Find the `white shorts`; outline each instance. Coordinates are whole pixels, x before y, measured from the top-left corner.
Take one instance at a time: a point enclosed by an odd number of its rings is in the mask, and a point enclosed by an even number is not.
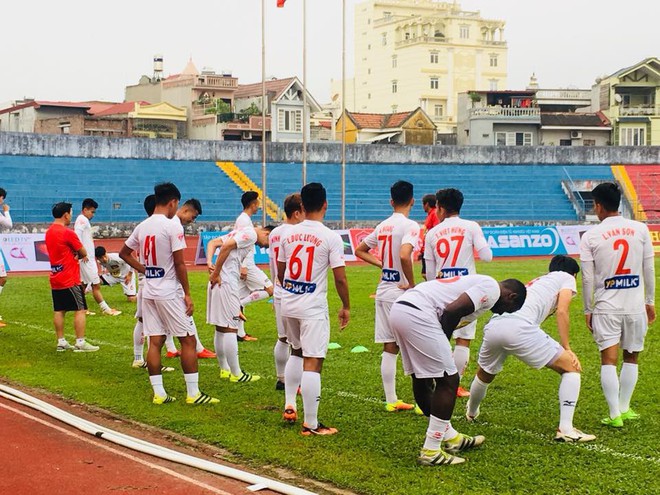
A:
[[[195,334],[194,321],[186,313],[186,307],[183,299],[178,298],[164,300],[142,299],[143,327],[143,332],[145,336],[155,336],[164,335],[176,337],[183,337]]]
[[[553,363],[564,351],[563,347],[537,326],[519,318],[512,318],[508,317],[492,319],[485,327],[482,345],[479,352],[478,363],[483,370],[492,375],[498,374],[502,370],[504,362],[509,355],[514,356],[536,370]]]
[[[97,264],[95,260],[88,260],[87,262],[81,261],[79,262],[80,266],[81,279],[84,286],[90,284],[95,285],[100,284],[100,281]]]
[[[630,352],[641,352],[644,348],[644,342],[648,326],[646,313],[640,313],[638,314],[593,314],[592,319],[593,337],[600,351],[608,348],[614,345],[619,345],[624,350]]]
[[[302,349],[303,357],[318,358],[325,358],[327,353],[327,347],[329,342],[330,330],[329,317],[326,315],[324,319],[302,319],[290,317],[282,317],[287,339],[292,348],[297,350]]]
[[[389,318],[390,312],[393,302],[389,301],[377,300],[375,302],[375,343],[392,343],[397,342],[395,338],[390,325]]]
[[[272,286],[273,284],[265,273],[259,268],[255,265],[247,265],[248,270],[247,277],[246,281],[240,281],[248,288],[250,293],[259,290]]]
[[[138,290],[137,292],[137,296],[136,311],[134,317],[137,319],[142,318],[142,302],[143,300],[142,295],[142,291]]]
[[[120,284],[122,287],[124,295],[129,296],[135,296],[137,291],[136,288],[136,277],[135,272],[128,284],[124,282],[124,277],[116,277],[108,273],[99,276],[110,286]]]
[[[273,302],[273,306],[275,314],[276,325],[278,337],[278,339],[286,338],[286,330],[283,323],[281,313],[281,298],[274,298]]]
[[[435,312],[430,313],[398,303],[394,303],[390,311],[390,325],[401,351],[403,368],[406,375],[414,374],[416,378],[437,378],[458,373],[454,360],[450,344],[437,319]]]
[[[467,340],[474,340],[476,335],[477,321],[475,320],[462,327],[455,329],[452,335],[453,339],[461,338]]]
[[[215,285],[212,288],[210,282],[207,287],[207,311],[206,315],[207,323],[212,325],[235,330],[239,328],[240,301],[237,291],[227,284]]]

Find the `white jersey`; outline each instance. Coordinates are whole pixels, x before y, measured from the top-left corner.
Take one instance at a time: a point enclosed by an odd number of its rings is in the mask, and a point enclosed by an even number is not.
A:
[[[125,261],[120,258],[118,253],[107,253],[107,261],[102,263],[99,259],[99,262],[101,265],[108,273],[114,277],[119,278],[123,278],[127,276],[129,272],[133,270]]]
[[[459,327],[464,326],[468,323],[475,320],[481,315],[492,308],[500,297],[500,288],[498,282],[489,276],[481,275],[465,275],[467,276],[432,280],[418,284],[413,288],[406,291],[397,301],[404,301],[414,305],[421,310],[435,312],[439,321],[446,307],[464,293],[467,294],[473,302],[475,309],[473,313],[461,319]]]
[[[273,297],[277,300],[281,299],[282,291],[283,290],[278,280],[277,263],[277,259],[281,246],[281,239],[286,236],[286,233],[291,226],[291,225],[285,223],[272,230],[269,235],[269,247],[268,251],[269,257],[270,277],[274,284],[274,290]]]
[[[526,286],[527,290],[525,302],[521,309],[514,313],[505,313],[501,315],[495,315],[492,319],[513,318],[518,318],[523,319],[533,325],[539,326],[550,316],[556,312],[559,293],[563,290],[571,290],[573,297],[577,294],[576,280],[574,276],[568,273],[560,271],[555,271],[539,277],[529,282]]]
[[[648,228],[645,224],[618,216],[606,217],[599,225],[585,232],[580,242],[580,256],[581,262],[594,262],[594,287],[593,314],[632,314],[643,313],[645,300],[643,276],[644,259],[655,257]]]
[[[246,228],[233,231],[226,235],[221,237],[223,244],[232,238],[236,241],[237,247],[230,252],[223,264],[220,275],[222,285],[227,284],[231,289],[237,293],[239,288],[240,270],[241,264],[246,257],[251,256],[254,246],[257,240],[257,235],[254,228]]]
[[[6,212],[0,211],[0,224],[0,228],[9,229],[13,228],[13,224],[11,216],[9,211]],[[2,206],[0,204],[0,209],[1,211]]]
[[[281,316],[305,319],[319,319],[327,316],[328,311],[327,294],[327,270],[345,266],[343,243],[341,237],[318,221],[307,220],[292,226],[286,231],[286,236],[281,238],[280,250],[278,256],[278,261],[286,263],[286,270],[284,276],[284,283],[281,301]]]
[[[424,257],[427,262],[435,262],[436,278],[444,278],[472,274],[476,273],[474,250],[479,251],[488,245],[481,228],[476,222],[463,219],[457,216],[453,216],[446,219],[431,229],[426,235]]]
[[[92,234],[91,225],[88,218],[81,214],[77,218],[75,222],[74,229],[76,234],[80,240],[82,244],[85,249],[90,260],[93,260],[95,247]]]
[[[162,214],[154,214],[138,225],[127,240],[126,245],[131,249],[137,251],[140,262],[145,266],[146,271],[141,290],[143,299],[173,299],[177,296],[177,292],[180,285],[174,267],[173,253],[185,249],[186,245],[184,235],[176,223]]]
[[[244,229],[249,228],[254,228],[253,223],[250,217],[247,213],[243,212],[237,217],[235,222],[233,230],[235,231]],[[251,255],[244,258],[241,264],[242,267],[247,267],[255,265],[254,260],[255,249],[253,244],[250,254]]]
[[[398,286],[402,285],[406,286],[408,282],[402,270],[400,251],[402,246],[408,244],[414,248],[419,243],[420,226],[415,221],[411,220],[401,213],[395,213],[379,224],[364,240],[365,244],[371,249],[377,248],[383,265],[381,279],[377,288],[376,299],[384,301],[393,302],[405,291]]]

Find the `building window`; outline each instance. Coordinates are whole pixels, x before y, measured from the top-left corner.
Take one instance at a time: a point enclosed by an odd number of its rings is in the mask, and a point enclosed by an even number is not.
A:
[[[533,143],[533,136],[531,132],[495,132],[495,144],[499,146],[531,146]]]
[[[370,25],[371,24],[371,20],[369,17],[367,20],[367,24]]]
[[[459,29],[459,35],[461,39],[469,39],[470,36],[469,33],[470,30],[468,25],[461,25]]]
[[[398,88],[398,84],[397,80],[393,80],[392,83],[392,93],[397,93]]]
[[[438,118],[440,118],[444,116],[444,105],[440,104],[436,104],[435,106],[434,104],[434,116]]]
[[[437,77],[431,77],[430,80],[430,88],[433,89],[438,89],[439,87],[439,78]]]
[[[498,67],[498,56],[495,54],[491,54],[490,57],[490,67]]]
[[[69,122],[64,122],[59,125],[61,134],[70,134],[71,126]]]
[[[370,99],[371,99],[371,93],[368,93],[367,98]]]
[[[439,61],[439,56],[438,52],[430,52],[430,63],[433,64],[437,64]]]
[[[278,132],[302,132],[302,110],[294,110],[278,109]]]
[[[368,44],[367,48],[369,49],[367,50],[371,50],[371,44]]]
[[[635,128],[620,128],[619,145],[624,146],[645,146],[645,130],[643,127]]]
[[[367,72],[370,76],[371,72],[371,68],[368,68],[367,71]]]
[[[392,58],[392,68],[397,68],[398,63],[397,59],[397,55],[393,55]]]
[[[382,33],[381,36],[381,41],[383,46],[386,46],[387,44],[387,33]]]
[[[405,40],[409,40],[410,38],[411,37],[409,32],[405,32],[404,37]]]
[[[399,106],[395,104],[391,106],[392,112],[393,113],[397,112],[398,107]]]
[[[583,145],[586,146],[596,146],[596,140],[594,139],[583,139]]]
[[[496,91],[498,88],[498,80],[496,79],[493,79],[489,80],[489,89],[492,91]]]
[[[570,139],[560,139],[559,144],[561,146],[572,146],[572,140]]]
[[[387,11],[386,11],[384,12],[383,13],[383,19],[388,20],[391,18],[392,13]]]

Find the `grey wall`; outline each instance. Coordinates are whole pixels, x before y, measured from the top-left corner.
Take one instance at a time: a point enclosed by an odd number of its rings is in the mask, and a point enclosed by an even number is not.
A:
[[[603,165],[620,164],[660,164],[660,146],[650,147],[569,147],[537,146],[529,147],[499,146],[406,146],[365,144],[347,146],[346,160],[350,163],[470,164],[598,164]],[[97,137],[48,135],[0,132],[0,155],[106,158],[257,162],[261,161],[261,142],[239,142],[145,139],[130,138],[126,139]],[[302,162],[302,145],[297,143],[267,143],[267,162]],[[307,162],[322,163],[337,163],[341,159],[341,143],[313,143],[308,145]]]

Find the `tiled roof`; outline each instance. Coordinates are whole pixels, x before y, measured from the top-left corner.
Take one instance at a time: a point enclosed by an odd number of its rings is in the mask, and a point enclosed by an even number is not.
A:
[[[39,108],[43,106],[48,107],[73,108],[89,109],[97,105],[111,105],[115,103],[112,103],[97,101],[73,102],[61,101],[31,100],[33,101],[26,101],[8,108],[0,109],[0,114],[16,111],[25,108],[32,107]]]
[[[105,108],[94,112],[90,109],[89,113],[96,117],[108,116],[112,115],[127,114],[135,110],[135,101],[129,101],[128,102],[118,103]],[[137,102],[141,105],[149,105],[149,103],[144,101]]]
[[[266,92],[274,92],[276,101],[295,79],[295,77],[289,77],[291,78],[269,80],[265,82]],[[262,82],[243,85],[238,85],[238,88],[234,94],[234,99],[244,98],[262,95]]]
[[[608,127],[609,123],[605,121],[596,113],[541,113],[541,126],[548,126],[575,127]]]
[[[378,129],[397,128],[402,126],[403,124],[416,110],[408,112],[402,112],[390,114],[363,113],[351,112],[347,111],[347,115],[351,118],[357,127],[361,129]]]

